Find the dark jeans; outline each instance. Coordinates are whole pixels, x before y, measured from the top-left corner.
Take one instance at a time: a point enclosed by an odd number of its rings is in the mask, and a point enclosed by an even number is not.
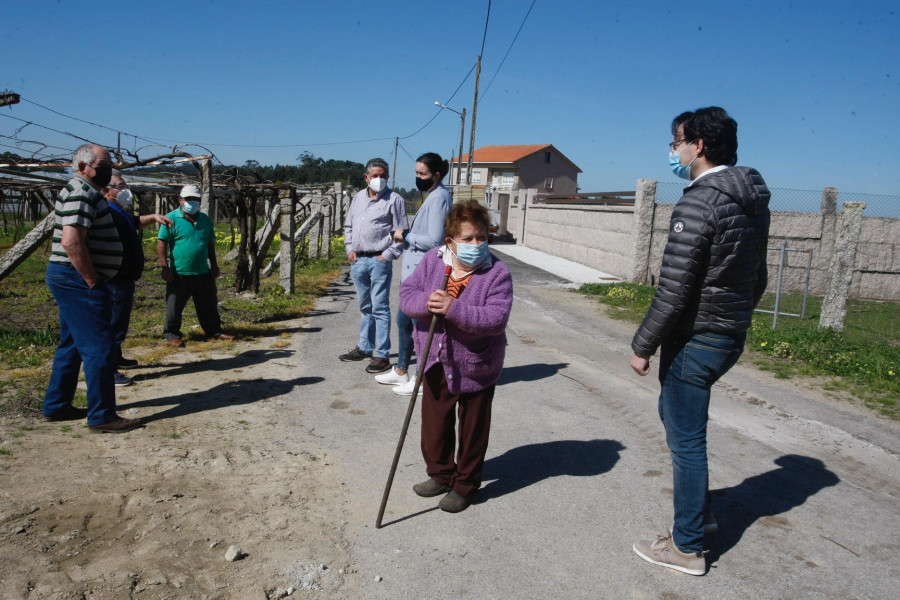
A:
[[[402,310],[398,308],[397,313],[396,321],[398,328],[398,349],[397,368],[401,370],[407,370],[409,367],[414,347],[414,343],[412,335],[415,321],[405,314]]]
[[[132,311],[135,288],[135,282],[131,280],[112,280],[107,283],[109,287],[111,296],[111,324],[115,341],[114,356],[115,362],[122,357],[122,346],[127,335]]]
[[[114,376],[115,370],[113,352],[114,342],[111,325],[111,309],[110,290],[106,283],[100,282],[91,290],[81,276],[72,266],[49,263],[46,275],[46,282],[59,308],[60,332],[60,341],[55,353],[51,375],[43,402],[43,414],[49,416],[57,413],[71,403],[74,398],[80,369],[83,363],[87,393],[88,425],[100,425],[116,418]]]
[[[188,300],[192,298],[196,313],[201,326],[207,336],[212,336],[222,333],[221,322],[217,306],[217,291],[214,277],[211,272],[203,275],[174,275],[174,280],[166,285],[166,321],[164,331],[164,338],[169,339],[183,338],[181,327],[182,321],[182,314]]]
[[[484,462],[489,440],[492,402],[496,386],[492,385],[478,392],[454,395],[449,392],[443,366],[435,363],[424,375],[423,386],[421,450],[426,463],[427,474],[436,481],[449,486],[461,496],[468,497],[480,487]],[[454,459],[454,451],[456,447],[456,437],[455,427],[458,412],[458,450]]]
[[[686,342],[664,343],[661,347],[659,376],[661,387],[659,402],[659,413],[665,427],[667,444],[671,452],[673,469],[674,505],[673,539],[677,547],[684,552],[698,552],[703,550],[703,516],[708,500],[707,425],[711,386],[734,365],[743,351],[746,334],[732,335],[697,333]]]

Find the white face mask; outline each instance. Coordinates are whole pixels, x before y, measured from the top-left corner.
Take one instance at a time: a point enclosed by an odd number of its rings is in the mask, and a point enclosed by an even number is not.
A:
[[[124,189],[119,191],[118,195],[116,197],[116,202],[123,208],[127,210],[131,209],[133,205],[133,195],[131,191],[127,189]]]
[[[379,193],[384,190],[387,186],[387,179],[379,177],[375,177],[370,180],[368,184],[369,188],[373,190],[374,192]]]

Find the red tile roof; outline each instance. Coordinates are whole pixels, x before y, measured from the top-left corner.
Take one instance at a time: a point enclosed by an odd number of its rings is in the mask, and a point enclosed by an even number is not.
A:
[[[473,162],[480,163],[512,163],[538,152],[551,147],[551,144],[535,144],[531,145],[507,145],[485,146],[474,150]],[[468,161],[468,152],[462,156],[463,163]]]

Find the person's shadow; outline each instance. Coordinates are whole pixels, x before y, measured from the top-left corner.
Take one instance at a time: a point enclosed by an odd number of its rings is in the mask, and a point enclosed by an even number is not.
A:
[[[208,389],[187,392],[171,396],[144,400],[136,402],[119,404],[119,409],[175,405],[155,414],[141,417],[143,423],[147,423],[214,409],[227,405],[252,403],[263,399],[281,396],[302,385],[310,385],[324,381],[323,377],[303,377],[292,380],[260,379],[225,382]]]
[[[775,460],[779,468],[748,478],[736,486],[711,491],[713,511],[718,521],[718,532],[707,536],[709,547],[708,559],[711,564],[737,544],[744,534],[756,521],[768,517],[774,517],[766,524],[786,530],[790,529],[789,520],[779,517],[775,517],[803,504],[811,497],[823,489],[837,484],[840,480],[836,474],[826,468],[823,462],[814,458],[789,453]]]
[[[551,377],[557,374],[558,371],[568,366],[568,363],[558,363],[554,364],[538,363],[527,365],[520,365],[512,367],[504,367],[498,380],[496,385],[504,385],[516,382],[529,382]]]
[[[620,441],[595,439],[587,441],[575,440],[563,440],[522,446],[511,449],[499,456],[487,460],[484,465],[483,480],[492,480],[481,489],[476,497],[476,502],[482,502],[518,491],[545,479],[561,476],[590,477],[610,471],[619,459],[620,453],[626,448]]]

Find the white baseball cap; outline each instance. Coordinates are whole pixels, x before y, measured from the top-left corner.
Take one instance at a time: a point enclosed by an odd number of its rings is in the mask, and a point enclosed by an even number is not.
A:
[[[201,198],[201,193],[200,188],[196,185],[186,185],[181,189],[180,196],[182,198]]]

